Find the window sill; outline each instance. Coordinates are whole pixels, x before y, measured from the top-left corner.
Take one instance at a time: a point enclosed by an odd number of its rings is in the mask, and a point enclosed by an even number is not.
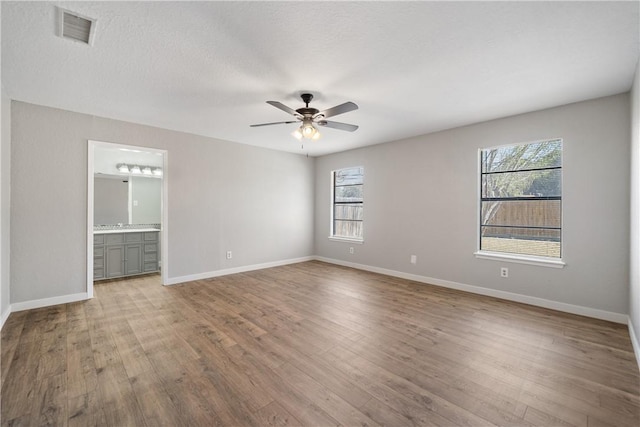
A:
[[[562,268],[567,264],[560,259],[526,255],[522,255],[502,253],[482,251],[478,251],[473,254],[477,257],[475,258],[484,259],[495,260],[518,263],[532,265],[554,268]]]
[[[361,239],[344,237],[330,236],[329,235],[329,240],[335,241],[348,242],[358,244],[363,244],[365,240]]]

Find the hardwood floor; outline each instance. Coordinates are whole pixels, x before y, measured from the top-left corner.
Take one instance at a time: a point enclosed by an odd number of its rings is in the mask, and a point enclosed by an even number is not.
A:
[[[2,389],[2,425],[149,426],[385,425],[640,426],[640,375],[625,326],[436,287],[317,262],[309,262],[162,288],[156,275],[95,285],[94,300],[11,314],[2,331],[1,369]]]

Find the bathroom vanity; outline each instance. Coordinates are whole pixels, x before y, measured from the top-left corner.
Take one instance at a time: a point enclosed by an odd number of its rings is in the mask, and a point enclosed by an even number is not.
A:
[[[105,230],[95,230],[93,252],[94,280],[99,280],[159,272],[160,243],[159,238],[160,229],[152,228],[116,228]]]

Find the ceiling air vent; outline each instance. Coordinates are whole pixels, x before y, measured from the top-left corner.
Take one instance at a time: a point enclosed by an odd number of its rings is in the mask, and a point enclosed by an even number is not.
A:
[[[82,16],[73,12],[64,9],[58,8],[59,12],[59,18],[60,26],[59,35],[64,38],[70,39],[92,45],[93,41],[94,31],[96,20]]]

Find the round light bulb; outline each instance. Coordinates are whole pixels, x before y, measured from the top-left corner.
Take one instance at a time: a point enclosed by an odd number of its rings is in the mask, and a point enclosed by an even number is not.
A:
[[[306,124],[303,128],[303,134],[305,138],[312,138],[316,131],[314,127],[310,124]]]

